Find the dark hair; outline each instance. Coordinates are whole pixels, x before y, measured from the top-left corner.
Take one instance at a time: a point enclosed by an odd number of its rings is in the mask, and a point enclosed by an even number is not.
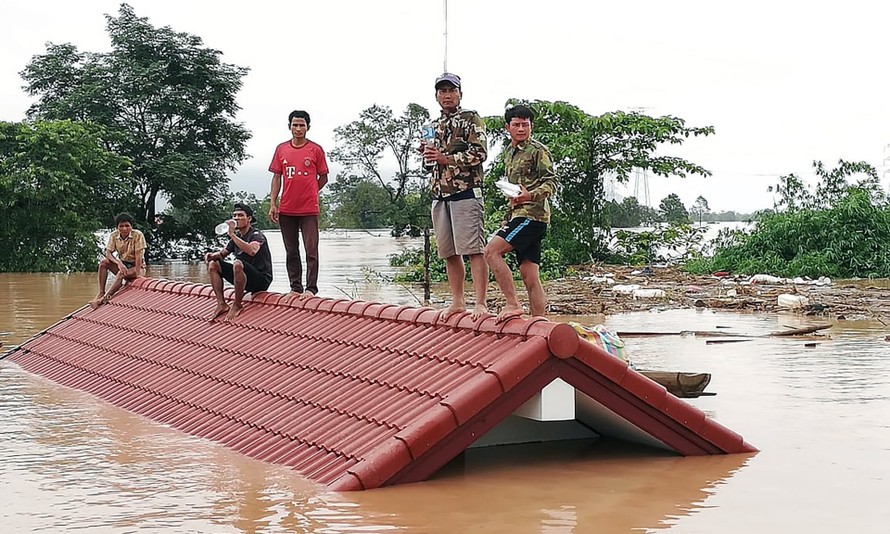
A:
[[[133,225],[133,218],[129,213],[123,212],[116,215],[115,220],[115,226],[119,225],[123,222],[127,222]]]
[[[288,123],[289,128],[294,118],[302,118],[306,121],[307,128],[309,127],[311,122],[310,116],[307,111],[299,110],[294,110],[289,114]]]
[[[504,116],[506,124],[510,124],[513,118],[527,119],[530,121],[532,121],[534,117],[533,111],[528,107],[524,105],[518,105],[511,108],[506,111]]]

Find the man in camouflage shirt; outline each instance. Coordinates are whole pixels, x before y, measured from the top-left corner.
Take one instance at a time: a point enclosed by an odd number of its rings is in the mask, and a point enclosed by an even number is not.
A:
[[[463,257],[468,255],[476,298],[472,314],[473,320],[486,313],[486,295],[488,271],[483,253],[485,246],[484,227],[484,205],[481,189],[483,182],[483,163],[487,157],[487,139],[483,121],[475,111],[460,108],[462,94],[460,77],[450,73],[444,73],[435,80],[436,97],[443,114],[433,123],[436,131],[435,144],[424,144],[423,155],[427,169],[431,173],[430,187],[433,198],[431,212],[439,257],[445,260],[452,300],[451,305],[441,312],[443,320],[466,309],[464,294],[464,266]]]
[[[532,316],[544,316],[546,311],[546,298],[540,278],[539,267],[541,256],[541,246],[550,218],[549,198],[555,194],[556,180],[550,153],[546,146],[531,138],[533,113],[527,106],[518,105],[505,112],[505,123],[512,142],[505,150],[504,160],[506,177],[509,182],[520,186],[520,195],[510,198],[502,228],[493,236],[484,250],[484,257],[505,297],[506,305],[497,318],[498,322],[521,316],[524,310],[519,302],[511,271],[504,260],[504,255],[512,251],[516,253],[521,276],[528,293],[530,312]]]

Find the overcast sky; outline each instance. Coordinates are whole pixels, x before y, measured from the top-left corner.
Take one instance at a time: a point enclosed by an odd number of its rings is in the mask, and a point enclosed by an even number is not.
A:
[[[887,88],[887,24],[890,7],[882,2],[850,0],[843,3],[675,1],[612,2],[497,0],[448,0],[448,68],[464,79],[464,106],[486,115],[501,114],[508,97],[567,101],[593,114],[636,109],[652,115],[674,115],[694,126],[715,126],[716,134],[670,150],[713,171],[711,179],[648,178],[652,205],[675,191],[688,207],[701,194],[715,211],[749,211],[773,206],[767,189],[780,175],[793,173],[809,178],[813,159],[832,166],[840,159],[869,162],[883,172],[890,142],[890,99]],[[215,5],[189,0],[130,0],[135,12],[157,27],[165,26],[202,37],[206,46],[220,50],[226,62],[251,68],[237,101],[242,109],[237,118],[254,134],[247,147],[250,157],[233,177],[231,187],[264,196],[269,190],[268,164],[276,144],[289,138],[287,114],[296,108],[309,110],[313,120],[309,136],[330,151],[334,146],[333,129],[357,118],[360,111],[376,103],[400,110],[413,101],[437,112],[432,81],[444,69],[444,0],[330,0],[307,2],[261,0]],[[108,51],[104,14],[117,14],[120,1],[3,0],[0,45],[0,120],[20,121],[31,102],[19,73],[34,55],[45,53],[45,43],[73,43],[80,51]],[[623,191],[634,193],[633,181]]]

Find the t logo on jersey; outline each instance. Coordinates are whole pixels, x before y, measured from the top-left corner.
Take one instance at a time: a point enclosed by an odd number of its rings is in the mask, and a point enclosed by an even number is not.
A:
[[[285,169],[285,174],[286,178],[291,179],[292,179],[296,171],[296,170],[295,166],[287,166]]]

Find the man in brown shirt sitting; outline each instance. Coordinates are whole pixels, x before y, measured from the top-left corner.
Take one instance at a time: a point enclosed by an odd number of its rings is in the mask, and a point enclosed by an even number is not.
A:
[[[145,275],[144,251],[146,247],[145,237],[142,232],[133,228],[133,218],[127,213],[120,213],[115,217],[116,229],[109,237],[104,256],[100,261],[98,267],[98,294],[89,304],[94,309],[108,302],[124,283]],[[105,288],[109,271],[116,275],[114,282],[107,292]]]

